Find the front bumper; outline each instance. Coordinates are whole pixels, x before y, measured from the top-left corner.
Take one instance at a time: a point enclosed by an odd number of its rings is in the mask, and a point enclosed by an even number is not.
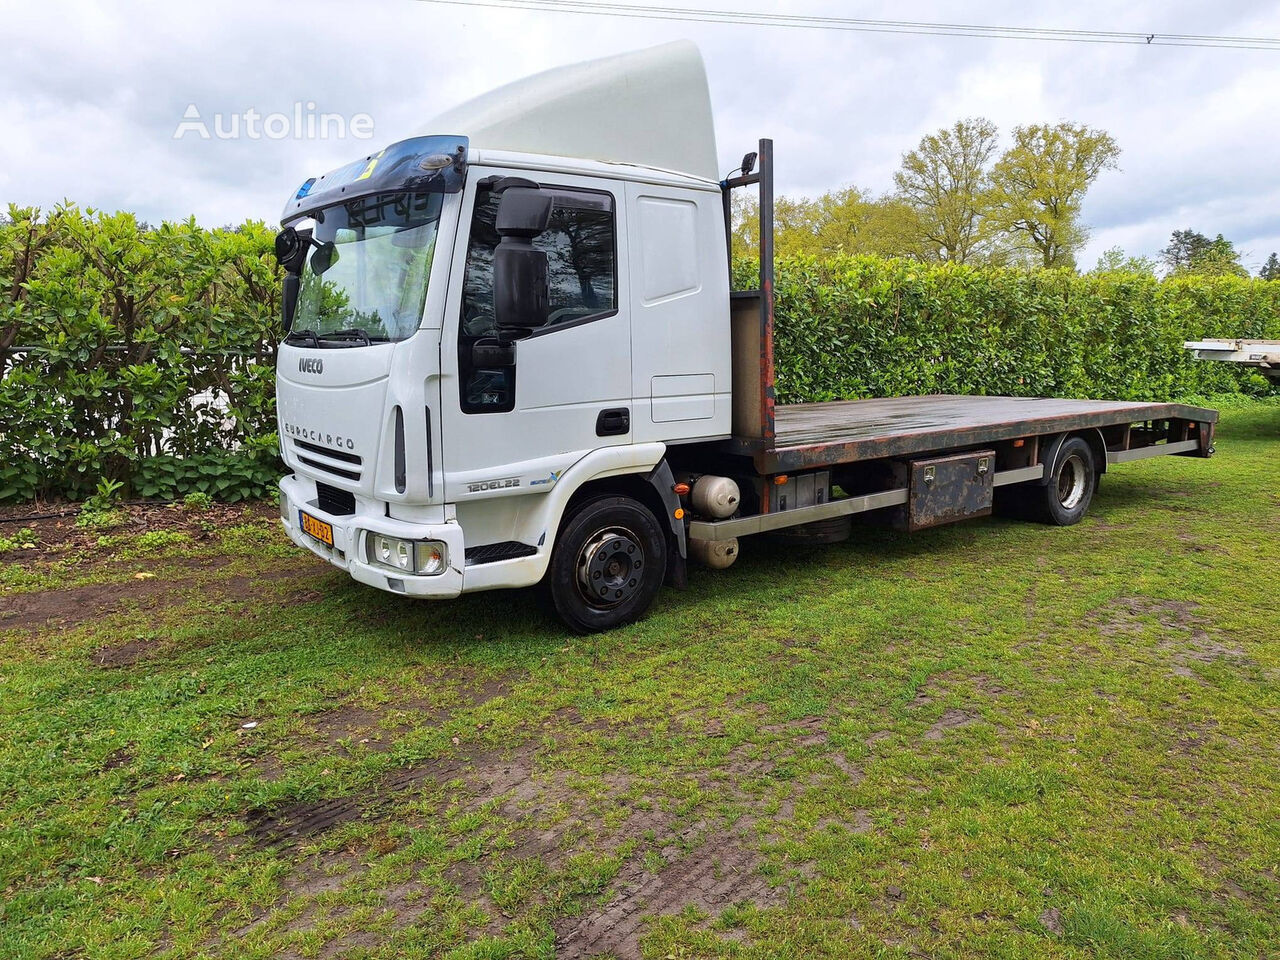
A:
[[[461,527],[455,523],[421,524],[378,515],[361,514],[333,515],[319,509],[314,494],[314,484],[297,476],[287,476],[280,481],[281,522],[292,541],[347,572],[355,580],[383,590],[415,597],[446,599],[458,596],[463,588],[464,537]],[[445,572],[433,575],[412,575],[375,565],[365,560],[364,539],[369,531],[411,540],[436,540],[444,542],[449,550]],[[299,510],[332,525],[334,544],[331,548],[303,532],[300,526]]]

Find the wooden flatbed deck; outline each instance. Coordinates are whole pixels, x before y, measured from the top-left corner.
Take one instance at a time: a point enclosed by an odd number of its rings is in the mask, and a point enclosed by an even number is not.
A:
[[[758,472],[768,474],[866,460],[906,456],[978,446],[999,441],[1097,427],[1110,427],[1152,421],[1180,420],[1210,426],[1199,432],[1201,452],[1206,453],[1212,441],[1212,427],[1219,415],[1213,410],[1179,404],[976,396],[930,395],[776,406],[774,441],[739,442],[739,449],[749,445]]]

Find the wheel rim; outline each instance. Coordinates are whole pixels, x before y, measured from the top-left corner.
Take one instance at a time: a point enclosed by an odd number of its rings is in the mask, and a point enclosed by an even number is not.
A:
[[[642,583],[646,560],[640,538],[627,528],[615,526],[599,531],[590,538],[580,551],[576,562],[577,586],[584,599],[591,605],[598,608],[607,608],[620,605],[636,594]]]
[[[1087,487],[1087,469],[1083,460],[1078,454],[1072,454],[1063,463],[1058,476],[1057,487],[1059,502],[1064,509],[1072,510],[1079,506],[1085,496]]]

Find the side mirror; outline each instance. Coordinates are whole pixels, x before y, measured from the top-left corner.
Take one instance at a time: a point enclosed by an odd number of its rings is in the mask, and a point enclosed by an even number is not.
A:
[[[502,191],[495,227],[501,238],[494,252],[493,267],[494,317],[499,330],[516,333],[545,325],[549,315],[548,263],[546,253],[532,247],[532,240],[548,228],[553,199],[536,188],[512,187]]]
[[[326,272],[338,259],[338,252],[335,244],[331,241],[326,241],[318,246],[310,260],[312,271],[318,276]]]
[[[521,186],[507,188],[502,192],[494,229],[505,239],[509,237],[531,239],[544,232],[549,224],[552,202],[552,198],[539,189]]]
[[[274,251],[278,262],[288,272],[300,274],[306,254],[311,244],[312,231],[308,230],[300,231],[290,226],[283,229],[275,236]]]
[[[313,243],[311,230],[307,229],[300,231],[291,226],[282,229],[275,237],[274,250],[277,260],[286,271],[282,287],[282,326],[286,333],[291,330],[300,289],[300,275],[307,252]]]
[[[274,243],[274,252],[278,262],[283,264],[292,259],[300,242],[297,230],[291,226],[283,228],[276,236]]]

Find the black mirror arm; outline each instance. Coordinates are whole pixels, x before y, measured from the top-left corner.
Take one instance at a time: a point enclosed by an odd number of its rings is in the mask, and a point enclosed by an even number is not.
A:
[[[282,324],[286,334],[291,330],[300,289],[300,272],[287,269],[282,286],[282,297],[281,301],[282,315]]]

